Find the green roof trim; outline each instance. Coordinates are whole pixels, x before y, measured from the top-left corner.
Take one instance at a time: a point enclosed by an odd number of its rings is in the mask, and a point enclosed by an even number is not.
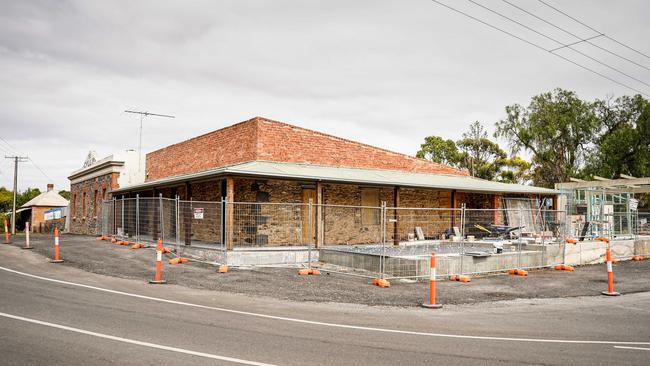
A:
[[[351,183],[372,185],[397,186],[421,188],[445,189],[472,192],[493,193],[547,194],[552,195],[561,193],[557,190],[524,185],[495,182],[467,176],[408,172],[389,170],[354,168],[315,165],[300,163],[292,163],[265,161],[252,161],[218,168],[199,172],[179,175],[119,188],[113,192],[124,192],[151,188],[156,186],[171,185],[187,181],[196,180],[226,175],[233,175],[271,178],[308,180],[339,183]]]

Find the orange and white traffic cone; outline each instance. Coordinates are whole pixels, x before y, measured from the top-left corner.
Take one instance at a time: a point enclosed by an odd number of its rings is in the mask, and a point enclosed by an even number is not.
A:
[[[4,224],[5,240],[5,244],[11,244],[11,242],[8,229],[8,223],[6,219],[4,219]]]
[[[63,260],[60,256],[60,247],[59,236],[59,232],[58,228],[54,228],[54,259],[49,262],[54,263],[61,263],[64,261]]]
[[[429,292],[429,303],[423,303],[422,306],[426,308],[437,309],[442,308],[442,305],[436,303],[436,263],[435,252],[432,252],[430,259],[430,269]]]
[[[602,292],[603,295],[612,296],[618,296],[621,294],[619,293],[614,291],[613,280],[612,262],[612,258],[611,249],[607,248],[606,251],[607,274],[608,280],[608,290]]]
[[[163,251],[163,247],[162,240],[159,239],[157,242],[156,252],[156,256],[155,275],[154,280],[150,280],[149,283],[152,284],[165,284],[166,282],[167,281],[161,279],[162,259]]]

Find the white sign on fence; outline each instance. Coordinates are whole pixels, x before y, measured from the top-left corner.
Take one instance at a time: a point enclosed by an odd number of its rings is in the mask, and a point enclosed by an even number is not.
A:
[[[639,201],[637,199],[631,198],[629,201],[629,207],[631,211],[636,211],[638,209],[638,205]]]
[[[195,208],[194,207],[193,212],[194,219],[203,219],[204,215],[204,209],[202,208]]]

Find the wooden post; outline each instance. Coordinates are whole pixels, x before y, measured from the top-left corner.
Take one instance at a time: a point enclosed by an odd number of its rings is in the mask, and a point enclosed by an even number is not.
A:
[[[456,208],[456,190],[451,190],[450,199],[450,205],[452,209],[451,220],[450,230],[453,230],[453,228],[456,224],[456,214],[455,216],[456,210],[452,210]]]
[[[399,187],[395,185],[393,194],[394,220],[395,220],[393,224],[393,241],[394,245],[399,245],[400,240],[399,239],[399,232],[398,228],[399,224],[399,220],[397,207],[399,207]]]
[[[502,223],[498,220],[499,216],[499,211],[496,211],[501,208],[500,201],[500,196],[496,194],[495,193],[492,197],[492,208],[494,209],[492,222],[496,225],[498,225]]]
[[[316,248],[320,248],[323,243],[323,217],[322,213],[323,195],[322,183],[319,180],[316,184],[316,233],[317,238],[316,243]]]
[[[227,176],[226,179],[226,230],[227,234],[226,241],[226,250],[233,250],[234,218],[234,211],[233,213],[234,205],[233,206],[234,198],[234,180],[232,176]]]

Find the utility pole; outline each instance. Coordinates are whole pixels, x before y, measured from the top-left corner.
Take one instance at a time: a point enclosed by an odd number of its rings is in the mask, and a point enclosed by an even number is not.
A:
[[[139,158],[138,169],[139,174],[141,172],[142,148],[142,134],[143,122],[143,118],[147,116],[153,116],[169,118],[175,118],[175,116],[161,114],[157,114],[144,111],[125,110],[124,112],[127,113],[136,114],[140,115],[139,137],[138,154]]]
[[[26,156],[5,156],[6,159],[10,159],[14,160],[14,169],[13,192],[13,201],[11,221],[12,228],[11,230],[12,236],[15,235],[16,221],[16,211],[17,189],[17,185],[18,163],[21,162],[26,162],[29,158]]]

